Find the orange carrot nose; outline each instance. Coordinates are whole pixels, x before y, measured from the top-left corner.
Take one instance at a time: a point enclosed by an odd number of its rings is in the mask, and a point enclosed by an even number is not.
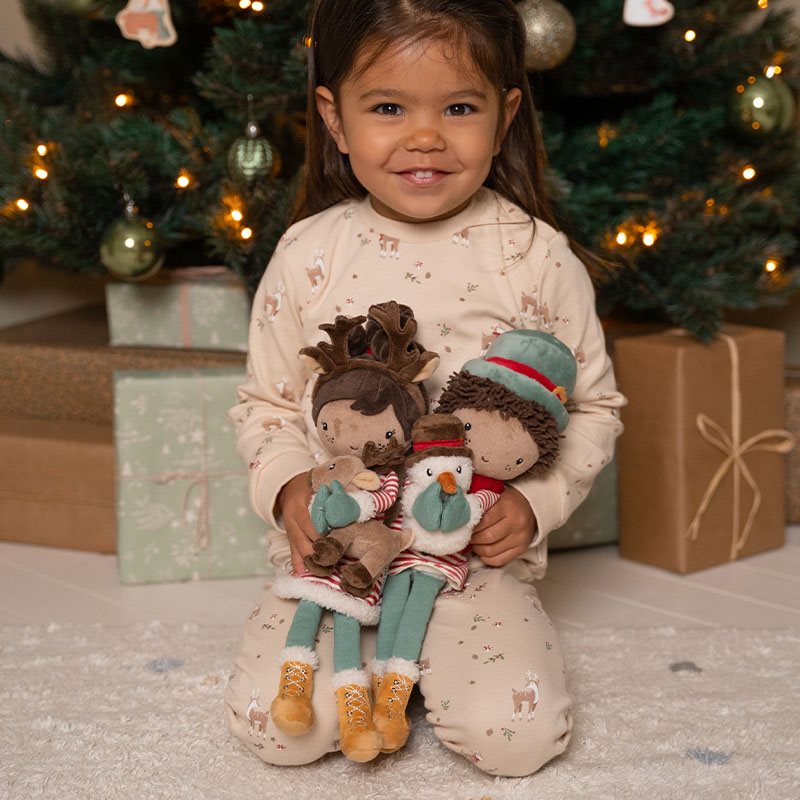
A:
[[[452,472],[444,472],[438,475],[437,480],[445,493],[451,495],[455,493],[457,487],[455,477]]]

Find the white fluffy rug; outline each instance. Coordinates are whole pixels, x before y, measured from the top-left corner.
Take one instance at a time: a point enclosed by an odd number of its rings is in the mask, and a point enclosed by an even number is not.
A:
[[[490,778],[436,742],[417,702],[413,737],[402,752],[366,765],[354,765],[335,753],[306,768],[277,768],[264,765],[228,735],[223,719],[222,696],[238,642],[239,629],[228,627],[166,627],[157,623],[133,627],[65,626],[0,628],[0,796],[3,800],[153,798],[264,800],[271,798],[399,798],[465,800],[516,798],[547,800],[709,798],[724,800],[798,800],[800,793],[800,632],[737,630],[632,629],[561,632],[570,683],[576,702],[576,727],[568,752],[528,779]]]

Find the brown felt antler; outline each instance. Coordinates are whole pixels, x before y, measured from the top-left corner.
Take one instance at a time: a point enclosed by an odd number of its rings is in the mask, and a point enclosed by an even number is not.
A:
[[[413,316],[402,318],[400,306],[394,301],[371,306],[368,315],[382,327],[388,338],[388,351],[384,362],[389,370],[393,371],[403,380],[410,383],[423,378],[419,377],[425,366],[438,357],[435,353],[427,352],[419,345],[413,341],[417,331],[417,323]]]
[[[328,374],[338,367],[346,366],[350,359],[348,343],[351,331],[360,326],[367,320],[365,316],[349,317],[338,315],[333,324],[326,323],[319,326],[320,330],[328,334],[331,342],[319,341],[316,346],[302,348],[299,354],[313,371],[319,374]]]

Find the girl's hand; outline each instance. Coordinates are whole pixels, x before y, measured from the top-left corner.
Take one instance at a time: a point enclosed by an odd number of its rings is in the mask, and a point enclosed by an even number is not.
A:
[[[497,567],[502,566],[524,553],[532,540],[536,530],[536,520],[528,501],[518,490],[511,486],[507,486],[496,503],[487,510],[473,532],[471,543],[474,551],[486,565]]]
[[[309,510],[309,505],[312,493],[307,481],[307,475],[303,473],[294,477],[284,485],[278,496],[278,504],[286,530],[289,541],[293,571],[296,575],[304,571],[303,557],[312,554],[313,548],[312,543],[319,535],[311,521]]]

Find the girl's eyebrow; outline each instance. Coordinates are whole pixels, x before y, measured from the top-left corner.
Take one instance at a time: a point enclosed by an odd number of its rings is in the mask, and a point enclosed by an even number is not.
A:
[[[392,88],[375,88],[361,95],[360,100],[367,100],[379,97],[389,97],[396,98],[403,101],[414,100],[414,96],[406,93],[401,90]],[[477,89],[462,89],[434,98],[436,102],[443,102],[452,101],[458,99],[469,99],[488,100],[486,93]]]

